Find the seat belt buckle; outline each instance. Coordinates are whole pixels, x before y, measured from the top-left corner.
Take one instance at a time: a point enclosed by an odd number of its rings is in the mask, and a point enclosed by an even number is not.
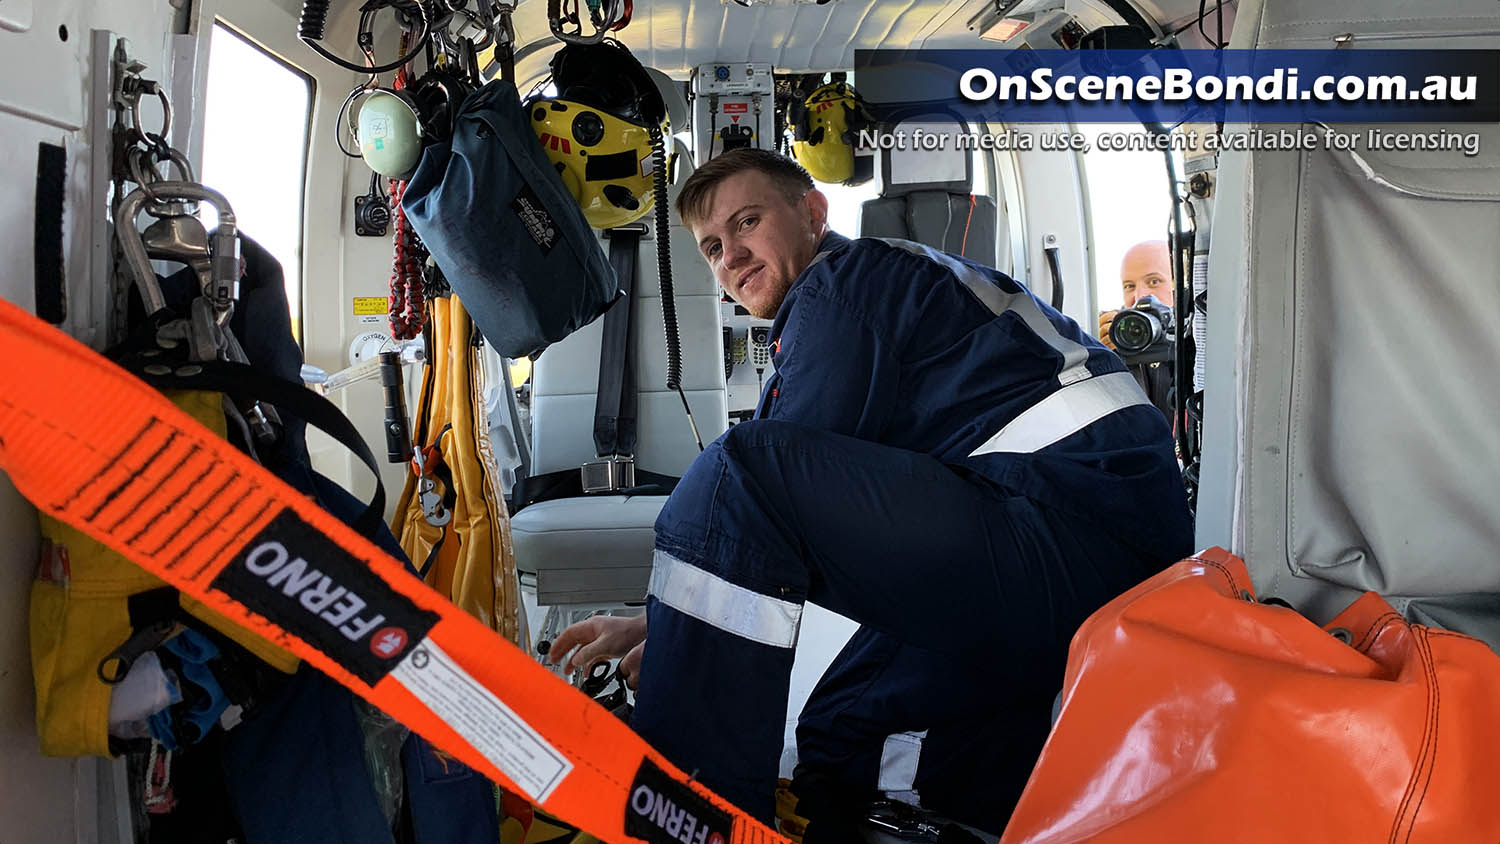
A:
[[[615,492],[635,486],[635,469],[633,456],[613,455],[583,464],[581,470],[582,489],[585,494],[598,494]]]

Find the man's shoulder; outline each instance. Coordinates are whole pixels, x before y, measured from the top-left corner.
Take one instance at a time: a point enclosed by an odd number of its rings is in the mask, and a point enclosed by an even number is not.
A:
[[[905,242],[876,238],[841,239],[830,248],[826,248],[816,260],[809,275],[812,287],[832,291],[852,287],[867,291],[886,287],[869,283],[876,280],[899,279],[907,284],[950,277],[952,272],[940,262],[918,250],[906,248]]]

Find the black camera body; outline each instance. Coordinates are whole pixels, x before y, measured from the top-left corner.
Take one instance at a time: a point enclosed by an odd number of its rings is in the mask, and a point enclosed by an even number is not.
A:
[[[1172,359],[1175,349],[1175,322],[1172,309],[1153,296],[1144,296],[1130,308],[1120,310],[1111,323],[1109,333],[1117,352],[1127,366],[1164,362]]]

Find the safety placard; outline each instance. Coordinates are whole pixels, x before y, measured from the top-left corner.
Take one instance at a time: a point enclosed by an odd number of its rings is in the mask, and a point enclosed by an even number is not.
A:
[[[574,765],[496,696],[481,685],[445,653],[429,640],[423,640],[391,673],[429,708],[526,792],[537,803],[544,803]]]
[[[353,297],[353,313],[359,324],[379,324],[389,310],[389,300],[385,297]]]

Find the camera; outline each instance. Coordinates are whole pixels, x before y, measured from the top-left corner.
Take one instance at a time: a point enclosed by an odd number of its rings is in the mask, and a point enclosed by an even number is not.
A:
[[[1123,361],[1130,366],[1171,360],[1175,345],[1175,324],[1172,309],[1153,296],[1144,296],[1130,308],[1118,311],[1110,326],[1110,338]]]

